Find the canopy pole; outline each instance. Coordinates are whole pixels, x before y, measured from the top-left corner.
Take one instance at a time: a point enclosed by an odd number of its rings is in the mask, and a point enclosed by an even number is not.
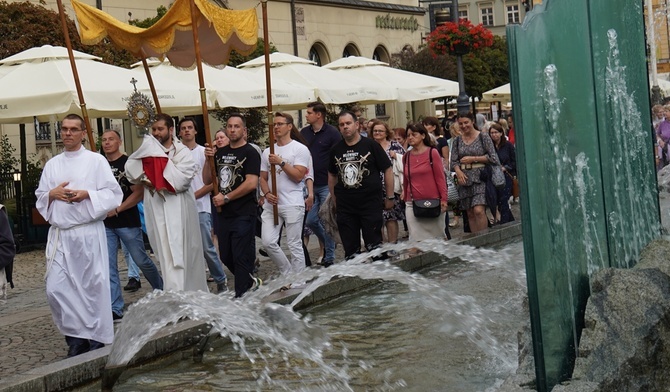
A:
[[[275,144],[273,124],[274,118],[273,114],[272,95],[271,76],[270,67],[269,46],[267,5],[267,0],[261,0],[262,8],[263,27],[264,47],[265,70],[266,82],[266,93],[268,117],[269,139],[269,148],[270,154],[274,154],[274,144]],[[275,164],[270,164],[270,173],[272,182],[271,193],[276,196],[276,173]],[[273,210],[274,224],[278,226],[278,209],[277,205],[273,205]]]
[[[70,39],[62,0],[57,0],[57,2],[60,18],[69,59],[80,104],[83,119],[90,145],[91,151],[96,151],[96,147],[92,131],[88,114],[78,73]]]
[[[211,135],[206,96],[206,89],[204,84],[204,80],[202,62],[199,41],[197,18],[196,14],[199,12],[195,4],[194,0],[190,0],[190,5],[192,29],[194,46],[199,84],[199,89],[201,97],[201,103],[205,133],[206,144],[210,147],[214,148]],[[209,166],[211,171],[212,185],[213,183],[212,195],[216,196],[219,192],[215,158],[212,158]],[[220,207],[217,207],[217,211],[220,211]]]
[[[150,69],[146,60],[146,54],[143,48],[140,51],[142,64],[146,74],[150,88],[151,92],[157,112],[158,113],[162,113],[155,86],[153,82],[153,79],[150,72]]]

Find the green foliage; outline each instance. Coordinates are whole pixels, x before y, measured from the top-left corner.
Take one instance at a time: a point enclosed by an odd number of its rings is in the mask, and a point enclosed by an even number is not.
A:
[[[144,28],[148,28],[152,26],[159,20],[167,13],[167,8],[162,5],[157,8],[157,15],[152,18],[147,18],[143,20],[129,20],[129,24],[139,27]]]
[[[14,155],[16,148],[10,143],[7,135],[3,134],[0,138],[0,173],[13,173],[16,169],[20,162]]]
[[[12,2],[0,1],[0,58],[4,58],[28,49],[45,45],[66,46],[59,14],[52,10],[45,8],[44,4],[39,5],[28,2]],[[101,57],[105,63],[126,67],[136,61],[131,54],[124,50],[116,48],[106,39],[96,45],[84,46],[81,42],[74,22],[66,15],[68,31],[73,49]]]
[[[268,126],[267,119],[267,110],[260,108],[241,109],[241,108],[228,107],[210,112],[215,118],[225,124],[229,116],[234,113],[238,113],[243,115],[245,119],[247,127],[247,132],[248,136],[247,141],[258,145],[262,148],[266,147]]]
[[[509,82],[508,59],[505,39],[495,35],[492,46],[480,49],[475,53],[471,53],[462,57],[463,62],[465,89],[469,96],[481,97],[484,92]],[[457,58],[448,54],[436,56],[432,54],[430,50],[423,46],[418,52],[408,46],[399,52],[392,55],[392,66],[409,71],[456,81],[458,77],[457,72]]]
[[[339,117],[340,112],[347,110],[347,111],[351,111],[356,107],[361,105],[357,102],[352,102],[354,103],[350,103],[335,105],[326,105],[327,112],[325,122],[338,128],[339,121]]]
[[[241,64],[256,58],[264,55],[264,40],[260,37],[257,42],[257,46],[251,54],[244,56],[235,51],[232,51],[228,64],[230,66],[236,67]],[[276,47],[271,43],[269,43],[269,53],[273,53],[277,51]]]
[[[29,158],[26,163],[26,171],[22,179],[23,185],[23,196],[24,198],[32,201],[36,201],[35,192],[38,187],[42,172],[41,162],[37,156],[37,154],[33,154]]]

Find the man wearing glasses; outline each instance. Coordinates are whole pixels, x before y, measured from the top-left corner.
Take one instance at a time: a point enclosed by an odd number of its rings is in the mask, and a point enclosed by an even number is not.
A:
[[[270,148],[264,150],[261,160],[260,185],[265,198],[264,209],[262,216],[262,242],[269,256],[279,268],[281,274],[298,273],[305,269],[305,258],[302,246],[302,232],[305,207],[302,182],[310,166],[311,157],[308,148],[299,142],[291,138],[291,132],[294,127],[292,115],[283,113],[276,113],[274,119],[274,131],[275,139],[274,154],[270,154]],[[278,244],[281,228],[285,223],[287,243],[291,256],[290,262]],[[273,177],[269,175],[271,168],[275,169],[276,191],[272,191]],[[276,204],[278,211],[278,224],[274,225],[274,215],[273,208]]]
[[[46,294],[54,322],[64,336],[69,347],[68,356],[75,356],[113,343],[114,334],[111,308],[110,285],[107,240],[103,221],[107,215],[121,204],[123,196],[122,190],[113,175],[106,160],[102,155],[86,150],[82,144],[84,136],[84,120],[76,114],[68,114],[62,122],[60,133],[65,152],[50,159],[45,165],[36,194],[37,199],[36,206],[40,213],[50,224],[47,246]]]
[[[257,211],[256,191],[260,172],[260,157],[256,149],[246,142],[247,129],[245,121],[241,114],[233,114],[227,119],[226,131],[230,144],[219,149],[207,148],[204,155],[215,158],[218,183],[220,193],[212,197],[213,205],[219,209],[216,230],[218,240],[220,257],[224,265],[233,273],[235,282],[235,297],[239,298],[246,292],[257,287],[260,283],[260,279],[254,278],[253,274],[256,251],[255,246],[255,238]],[[203,180],[205,185],[212,184],[210,159],[206,159]]]

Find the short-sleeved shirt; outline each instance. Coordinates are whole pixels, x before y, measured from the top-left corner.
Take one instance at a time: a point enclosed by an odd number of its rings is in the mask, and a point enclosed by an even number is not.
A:
[[[118,216],[109,217],[104,220],[105,227],[112,228],[141,227],[141,224],[139,212],[136,206],[125,210],[118,213]],[[132,185],[125,176],[125,165],[128,159],[128,155],[122,155],[121,157],[113,161],[108,161],[115,179],[116,178],[123,193],[123,201],[125,201],[133,192],[131,187]]]
[[[294,182],[279,165],[275,165],[276,174],[275,176],[277,181],[276,190],[278,198],[278,205],[283,206],[304,206],[303,187],[302,182]],[[275,144],[274,153],[281,156],[286,163],[294,166],[298,165],[309,169],[311,157],[308,148],[299,142],[293,140],[287,144],[282,146]],[[268,184],[272,190],[272,177],[269,172],[271,166],[269,162],[269,147],[263,153],[261,163],[261,171],[268,172]],[[270,203],[266,201],[266,206],[270,206]]]
[[[239,187],[245,180],[247,175],[260,175],[260,156],[255,148],[248,144],[235,148],[227,146],[217,150],[215,157],[219,189],[221,193],[226,194],[231,192]],[[257,216],[256,194],[255,189],[239,198],[232,200],[224,205],[221,210],[220,216],[225,217],[235,217],[247,215]]]
[[[318,132],[314,132],[312,125],[303,128],[300,132],[305,139],[311,155],[313,163],[314,186],[324,186],[328,184],[328,160],[330,155],[330,151],[336,144],[342,140],[341,134],[334,126],[324,123],[323,127]]]
[[[376,141],[362,136],[358,143],[351,146],[347,145],[345,141],[341,141],[332,148],[329,161],[329,172],[338,176],[338,180],[334,188],[338,209],[342,202],[352,206],[357,204],[370,202],[377,203],[381,206],[383,194],[380,174],[392,165],[384,149]]]

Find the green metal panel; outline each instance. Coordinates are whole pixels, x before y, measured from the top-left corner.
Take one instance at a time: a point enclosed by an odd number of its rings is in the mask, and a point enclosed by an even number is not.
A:
[[[641,9],[628,0],[548,0],[528,14],[523,25],[508,27],[512,93],[521,189],[522,220],[538,390],[545,391],[571,375],[583,322],[583,314],[589,293],[589,276],[596,270],[611,266],[630,266],[643,246],[659,233],[658,199],[655,188],[648,92],[646,77]],[[618,64],[610,47],[612,31],[628,38],[619,44]],[[646,193],[643,201],[640,192]]]

